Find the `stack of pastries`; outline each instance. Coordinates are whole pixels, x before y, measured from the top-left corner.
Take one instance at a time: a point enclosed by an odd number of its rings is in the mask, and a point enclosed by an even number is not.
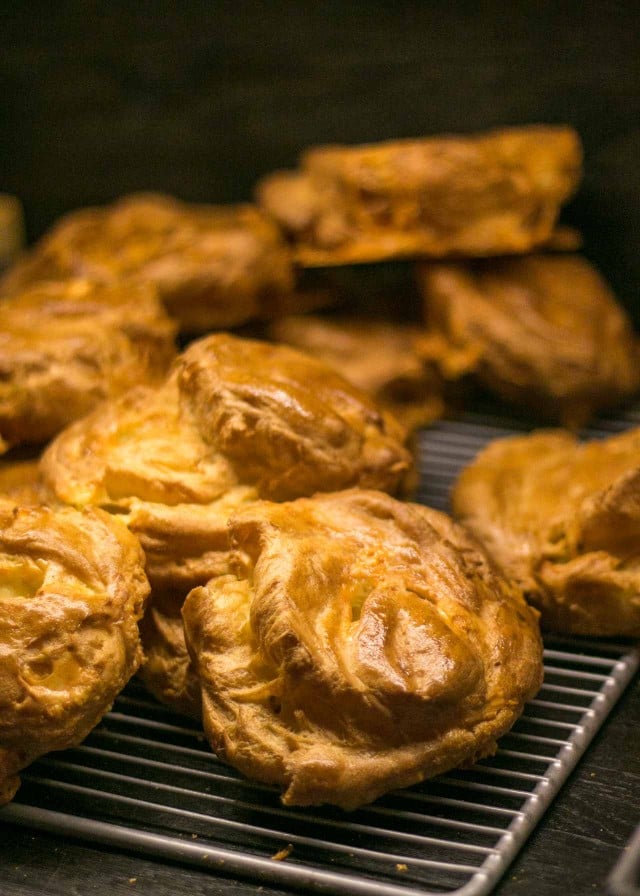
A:
[[[0,284],[0,502],[0,802],[13,798],[20,770],[40,754],[74,744],[89,733],[136,670],[157,699],[200,720],[215,752],[250,777],[279,787],[286,804],[333,803],[347,809],[491,753],[543,680],[541,626],[574,633],[640,635],[640,583],[635,546],[639,523],[637,432],[589,447],[561,429],[490,447],[459,479],[452,504],[459,521],[410,500],[416,477],[411,434],[446,413],[471,379],[570,428],[638,389],[637,345],[630,322],[601,277],[575,250],[580,237],[557,224],[561,206],[578,187],[581,146],[572,128],[534,126],[482,134],[308,150],[297,171],[272,173],[257,185],[255,206],[194,206],[155,193],[126,197],[109,206],[70,213],[7,271]],[[405,322],[318,314],[304,284],[305,268],[414,259],[425,315]]]

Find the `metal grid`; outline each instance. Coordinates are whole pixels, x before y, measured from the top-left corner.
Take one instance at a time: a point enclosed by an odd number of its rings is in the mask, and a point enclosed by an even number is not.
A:
[[[135,681],[129,685],[112,710],[82,746],[41,759],[23,773],[23,785],[15,801],[0,811],[0,819],[218,871],[310,891],[367,896],[421,896],[444,893],[480,896],[493,888],[584,752],[640,664],[640,651],[622,643],[555,638],[545,640],[545,683],[512,730],[502,738],[496,756],[412,788],[388,794],[371,806],[349,813],[328,807],[315,810],[283,808],[274,789],[248,781],[218,761],[193,723],[153,701]],[[514,431],[514,423],[482,414],[440,425],[422,434],[420,500],[445,509],[453,476],[489,439]],[[623,429],[630,423],[611,421],[590,436]]]

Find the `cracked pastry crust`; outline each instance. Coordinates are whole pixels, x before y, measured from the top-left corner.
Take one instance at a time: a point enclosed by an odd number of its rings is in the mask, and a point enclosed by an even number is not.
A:
[[[536,613],[526,606],[521,594],[495,572],[476,543],[445,515],[423,506],[404,503],[378,492],[357,489],[284,503],[258,502],[234,515],[229,524],[232,543],[249,558],[244,567],[191,591],[183,610],[187,642],[202,683],[204,729],[215,752],[248,776],[281,787],[286,805],[333,803],[348,809],[371,801],[388,790],[409,785],[495,751],[496,741],[514,722],[542,682],[542,653]]]
[[[221,572],[236,557],[228,542],[227,520],[236,508],[259,497],[281,500],[358,485],[393,491],[401,488],[412,467],[412,456],[404,446],[405,428],[329,367],[291,348],[216,333],[192,344],[177,360],[172,373],[160,388],[137,388],[68,428],[48,448],[40,462],[44,483],[58,501],[76,506],[97,505],[119,515],[140,539],[147,558],[147,570],[154,594],[145,623],[145,651],[150,657],[143,675],[155,694],[183,711],[199,711],[184,686],[188,658],[178,623],[180,607],[189,590]]]
[[[138,542],[120,522],[95,509],[82,513],[72,509],[21,508],[4,499],[0,499],[0,804],[11,800],[19,785],[18,772],[42,754],[80,743],[97,724],[143,659],[137,627],[150,588],[143,570],[144,558]]]
[[[488,446],[460,476],[453,491],[452,503],[456,517],[476,536],[505,575],[520,585],[527,599],[541,611],[541,624],[548,629],[582,635],[640,637],[640,430],[636,429],[599,441],[581,443],[564,430],[541,431],[528,435],[498,440]]]
[[[416,347],[423,332],[421,327],[389,321],[340,318],[325,319],[311,315],[293,315],[276,321],[268,328],[271,338],[294,346],[320,359],[340,372],[345,378],[371,396],[382,407],[386,408],[410,431],[429,424],[443,415],[444,407],[442,378],[435,364],[430,364],[422,358]]]
[[[24,443],[41,444],[72,422],[87,413],[101,401],[124,392],[134,383],[157,382],[164,377],[175,355],[174,338],[176,328],[164,312],[151,286],[107,286],[80,279],[56,283],[44,283],[0,302],[0,446],[5,449]]]
[[[502,398],[569,427],[581,426],[600,408],[611,406],[640,388],[639,344],[628,316],[596,269],[580,256],[532,255],[519,258],[495,259],[463,263],[421,264],[417,270],[424,301],[424,314],[429,334],[423,344],[424,357],[446,364],[451,353],[468,358],[466,370]]]
[[[302,155],[299,170],[270,174],[257,185],[258,202],[280,225],[292,240],[296,261],[305,267],[370,262],[399,257],[466,255],[475,257],[527,251],[551,238],[560,207],[575,191],[581,175],[582,151],[577,133],[570,127],[527,126],[467,136],[442,136],[358,146],[329,146],[310,149]]]
[[[0,291],[10,294],[35,282],[79,276],[101,281],[154,284],[170,315],[177,320],[183,330],[195,332],[238,325],[267,311],[293,289],[293,271],[289,252],[276,226],[259,210],[251,205],[219,206],[188,204],[160,194],[133,194],[107,206],[78,210],[61,219],[30,253],[10,270],[0,284]]]

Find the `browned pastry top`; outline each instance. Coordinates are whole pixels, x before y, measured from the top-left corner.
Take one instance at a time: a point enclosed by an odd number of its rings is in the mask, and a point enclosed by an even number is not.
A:
[[[250,205],[228,206],[191,205],[166,196],[153,194],[134,194],[106,207],[83,209],[69,214],[54,227],[25,259],[8,272],[0,285],[2,292],[12,293],[34,282],[80,276],[105,282],[150,283],[155,285],[170,314],[179,321],[183,329],[194,331],[239,324],[260,313],[262,305],[282,293],[289,293],[294,283],[289,253],[276,227],[257,209]]]
[[[41,754],[79,743],[96,725],[140,663],[142,657],[137,626],[149,588],[143,569],[144,557],[137,541],[120,522],[99,511],[78,512],[72,509],[18,508],[11,502],[0,499],[0,803],[10,800],[19,784],[18,772]]]
[[[597,270],[585,259],[576,255],[532,255],[523,257],[485,260],[473,263],[421,264],[419,278],[424,298],[424,313],[431,336],[438,337],[422,344],[427,356],[445,358],[449,352],[467,352],[468,370],[504,398],[572,427],[582,424],[599,408],[611,406],[640,387],[639,344],[627,315]]]
[[[515,580],[541,612],[543,626],[574,634],[640,636],[640,430],[634,430],[602,440],[581,444],[566,431],[545,431],[496,441],[487,447],[461,475],[452,494],[455,515],[474,533],[507,576]]]
[[[43,456],[43,472],[60,500],[75,505],[127,503],[135,500],[168,506],[212,504],[236,486],[252,487],[260,496],[281,500],[322,490],[333,490],[354,485],[392,490],[399,488],[412,463],[404,444],[405,429],[341,376],[321,362],[290,347],[244,339],[221,333],[194,342],[177,360],[167,381],[158,388],[139,388],[98,410],[61,434]]]
[[[197,714],[178,613],[187,590],[226,569],[233,555],[228,543],[227,520],[235,508],[260,496],[281,499],[359,484],[392,490],[400,489],[412,466],[403,427],[329,367],[290,348],[215,334],[193,344],[179,358],[168,381],[159,388],[141,387],[103,406],[62,433],[43,454],[42,467],[44,482],[58,500],[78,506],[97,505],[119,514],[141,540],[147,559],[146,567],[155,595],[145,622],[145,649],[150,657],[143,674],[155,693],[182,710]]]
[[[524,703],[539,687],[542,673],[541,646],[535,613],[528,609],[519,593],[492,571],[479,547],[444,515],[423,506],[403,503],[379,492],[353,490],[280,504],[259,501],[234,515],[229,523],[232,543],[248,557],[246,565],[191,592],[183,609],[187,642],[201,679],[205,730],[215,750],[247,775],[283,788],[285,803],[302,805],[329,802],[351,809],[392,788],[405,786],[495,750],[495,740],[518,718]]]
[[[525,251],[550,239],[561,204],[573,194],[581,174],[581,147],[577,134],[569,127],[532,126],[505,129],[477,135],[432,137],[360,146],[329,146],[308,150],[301,158],[300,171],[269,174],[257,187],[258,200],[291,236],[299,263],[310,266],[371,261],[394,257],[462,255],[481,256]]]
[[[0,440],[8,446],[25,442],[42,443],[72,421],[84,415],[103,399],[117,395],[130,388],[132,383],[154,383],[164,378],[175,353],[174,340],[175,326],[166,315],[152,286],[101,285],[84,279],[62,281],[43,283],[0,301]]]
[[[415,346],[422,334],[422,327],[379,320],[340,317],[324,318],[313,315],[293,315],[276,320],[268,330],[272,338],[303,350],[335,368],[349,381],[374,398],[378,404],[386,408],[409,430],[427,425],[441,416],[444,410],[441,379],[435,365],[428,365]]]
[[[402,444],[406,431],[392,416],[379,409],[366,395],[325,364],[288,346],[236,340],[223,335],[198,342],[185,351],[178,364],[180,384],[187,402],[202,426],[205,440],[215,444],[233,466],[240,480],[257,485],[260,496],[280,500],[311,494],[317,490],[330,491],[353,485],[396,491],[412,462]]]

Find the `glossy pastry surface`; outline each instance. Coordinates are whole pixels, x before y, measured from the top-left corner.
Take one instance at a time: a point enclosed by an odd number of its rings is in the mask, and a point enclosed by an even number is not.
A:
[[[72,509],[22,508],[0,498],[0,803],[11,799],[19,785],[18,772],[41,754],[78,744],[100,720],[143,659],[137,626],[150,588],[143,570],[144,558],[138,542],[119,521],[97,510],[78,512]]]
[[[269,332],[273,339],[295,346],[331,365],[352,383],[374,398],[379,405],[387,408],[409,431],[427,425],[440,417],[444,410],[442,380],[435,366],[424,361],[416,347],[423,330],[418,326],[379,320],[342,317],[323,318],[312,315],[282,317],[271,325]]]
[[[230,521],[231,543],[248,558],[230,574],[219,576],[189,594],[183,610],[187,643],[201,680],[205,730],[215,751],[247,775],[282,788],[284,803],[305,805],[328,802],[349,808],[368,802],[389,789],[405,786],[494,751],[496,738],[509,728],[540,684],[543,669],[536,613],[527,607],[520,594],[495,573],[476,544],[444,515],[420,505],[403,503],[378,492],[357,489],[284,503],[258,502],[237,513]]]
[[[44,482],[58,501],[77,506],[96,505],[119,515],[142,542],[152,588],[163,596],[145,623],[147,653],[157,649],[166,655],[148,669],[155,682],[154,691],[185,710],[187,704],[178,695],[187,659],[183,644],[168,643],[179,630],[173,623],[189,590],[219,573],[235,555],[228,542],[227,520],[236,508],[260,497],[282,499],[355,485],[400,490],[412,466],[403,427],[329,367],[291,348],[217,334],[195,342],[179,357],[168,380],[158,388],[141,387],[104,406],[66,430],[47,449],[41,463]],[[172,670],[164,693],[156,686],[165,670]]]
[[[468,371],[502,397],[545,418],[574,427],[583,424],[598,409],[614,405],[640,388],[640,345],[626,313],[600,274],[586,259],[576,255],[531,255],[522,257],[455,263],[421,264],[418,274],[424,302],[424,313],[431,340],[425,343],[425,355],[435,361],[440,356],[446,366],[448,354],[467,352]]]
[[[10,294],[35,282],[79,276],[106,282],[154,284],[170,315],[178,321],[182,329],[194,332],[237,325],[256,316],[280,296],[289,293],[293,286],[293,275],[289,253],[276,227],[256,208],[250,205],[218,206],[184,203],[162,194],[133,194],[107,206],[77,210],[62,218],[30,253],[10,270],[0,284],[0,291]]]
[[[640,432],[636,429],[604,440],[581,443],[567,431],[542,431],[528,435],[499,440],[488,446],[458,478],[452,497],[455,516],[477,537],[505,575],[519,584],[528,600],[540,609],[543,627],[573,634],[640,637]]]
[[[526,251],[550,239],[562,203],[575,191],[581,175],[581,149],[578,135],[569,127],[528,126],[465,136],[443,136],[359,146],[329,146],[310,149],[302,155],[298,171],[269,174],[258,184],[258,200],[290,236],[298,264],[316,266],[375,261],[398,257],[442,257],[450,254],[480,256]]]
[[[68,281],[43,283],[0,301],[0,440],[5,448],[24,443],[41,444],[73,421],[87,413],[104,399],[123,393],[135,383],[155,383],[163,379],[175,355],[174,339],[175,327],[165,313],[152,286],[106,286],[84,279],[73,279]]]

